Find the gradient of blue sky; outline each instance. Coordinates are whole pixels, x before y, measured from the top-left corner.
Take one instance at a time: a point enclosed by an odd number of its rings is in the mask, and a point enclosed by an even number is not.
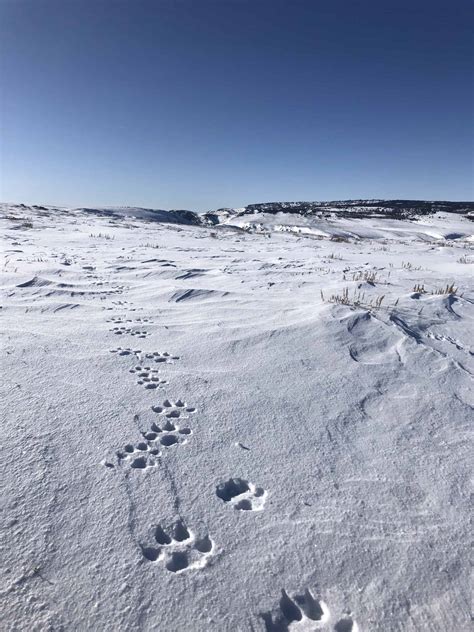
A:
[[[473,4],[470,0],[325,0],[163,0],[159,1],[47,0],[2,0],[0,4],[1,72],[2,91],[1,198],[6,201],[84,205],[135,205],[202,210],[273,200],[316,200],[367,197],[472,200],[473,134],[472,48]]]

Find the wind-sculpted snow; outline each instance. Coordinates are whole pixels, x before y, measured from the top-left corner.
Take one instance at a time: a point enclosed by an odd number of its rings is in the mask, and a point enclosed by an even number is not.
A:
[[[472,223],[462,208],[447,205],[418,213],[383,213],[383,202],[359,201],[309,209],[292,205],[262,205],[216,212],[217,221],[142,209],[70,209],[43,206],[2,205],[2,439],[3,561],[1,575],[2,621],[5,630],[62,630],[210,632],[369,632],[468,631],[472,625],[469,604],[469,481],[472,474],[473,332],[474,319]]]

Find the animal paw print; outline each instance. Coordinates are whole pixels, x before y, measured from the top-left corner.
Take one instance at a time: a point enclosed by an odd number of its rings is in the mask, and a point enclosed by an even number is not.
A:
[[[146,323],[151,325],[154,321],[147,317],[131,319],[133,318],[125,318],[122,316],[113,316],[105,321],[117,324],[122,324],[127,323],[140,325]]]
[[[216,495],[226,503],[230,503],[236,510],[249,511],[258,511],[264,508],[267,493],[262,487],[258,487],[244,479],[238,478],[232,478],[225,482],[218,485],[216,489]]]
[[[330,614],[326,605],[322,600],[316,599],[307,588],[303,594],[298,594],[291,598],[283,588],[279,606],[279,611],[275,616],[270,612],[262,614],[265,625],[266,632],[303,632],[320,628],[329,620]]]
[[[131,331],[130,329],[123,326],[117,326],[112,328],[108,331],[110,331],[117,335],[121,335],[127,333]]]
[[[140,338],[145,338],[151,335],[151,333],[144,330],[134,329],[130,327],[121,326],[117,326],[110,329],[109,331],[113,332],[116,335],[124,335],[128,334]]]
[[[312,630],[327,629],[326,625],[330,619],[330,612],[326,604],[320,599],[315,598],[308,588],[303,594],[296,594],[291,598],[283,588],[279,605],[279,609],[277,613],[268,612],[261,615],[265,623],[265,632],[305,632]],[[359,627],[351,613],[347,612],[336,623],[333,628],[334,632],[359,632]]]
[[[164,423],[159,426],[154,422],[150,425],[150,430],[141,433],[144,439],[135,445],[131,444],[127,444],[121,451],[117,452],[118,463],[121,465],[129,464],[132,469],[145,469],[149,467],[155,467],[157,464],[157,458],[162,455],[161,448],[166,449],[179,444],[186,444],[188,436],[192,434],[192,430],[188,426],[178,425],[173,422],[170,418],[165,418]],[[113,468],[113,464],[106,462],[105,465]]]
[[[146,360],[149,360],[156,363],[170,363],[175,360],[179,360],[179,356],[174,356],[167,352],[161,352],[157,351],[151,352],[143,352],[139,349],[116,347],[118,348],[110,349],[108,350],[112,353],[117,353],[117,355],[125,356],[126,355],[135,355],[138,361],[143,362]]]
[[[137,308],[135,308],[131,306],[132,304],[127,301],[123,301],[120,300],[116,301],[112,301],[112,305],[116,306],[128,311],[136,311]]]
[[[180,426],[171,421],[168,417],[160,427],[154,422],[151,424],[150,431],[142,434],[148,442],[153,442],[164,447],[170,447],[179,443],[186,443],[186,437],[192,434],[192,430],[187,426]]]
[[[137,374],[138,379],[137,384],[142,385],[147,389],[155,389],[162,385],[167,384],[167,381],[159,378],[158,373],[159,373],[158,369],[153,369],[149,366],[144,366],[138,365],[128,371],[133,374]]]
[[[133,322],[132,319],[126,319],[120,316],[112,316],[112,317],[106,320],[106,322],[111,323],[117,324],[121,324],[127,322]]]
[[[138,357],[141,352],[141,350],[135,350],[131,348],[126,348],[118,347],[113,349],[109,349],[110,353],[115,353],[120,356],[123,356],[134,355]]]
[[[128,465],[133,469],[146,469],[150,467],[155,467],[157,464],[158,457],[161,456],[161,452],[154,441],[145,440],[138,443],[136,445],[130,444],[125,445],[122,451],[117,451],[117,457],[119,465]],[[106,461],[105,465],[108,467],[114,467],[112,463]]]
[[[153,534],[153,543],[149,545],[141,545],[142,554],[149,562],[161,562],[167,570],[174,573],[180,573],[189,570],[205,568],[215,551],[215,544],[207,534],[198,539],[187,527],[182,519],[174,523],[170,530],[171,536],[160,524],[155,528]]]
[[[141,359],[145,359],[150,360],[156,363],[170,363],[174,360],[178,360],[180,356],[173,356],[168,352],[163,352],[153,351],[155,352],[144,353]]]
[[[186,413],[196,413],[196,408],[187,405],[183,400],[179,399],[173,402],[167,398],[161,405],[156,405],[152,406],[152,410],[156,413],[164,416],[168,418],[185,418],[187,417]]]

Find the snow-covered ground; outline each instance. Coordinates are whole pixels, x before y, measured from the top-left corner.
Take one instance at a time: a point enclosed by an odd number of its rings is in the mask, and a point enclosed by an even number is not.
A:
[[[472,224],[465,216],[443,213],[413,221],[374,219],[317,219],[284,214],[229,216],[224,225],[209,227],[152,222],[136,208],[107,215],[80,210],[3,205],[2,409],[2,629],[27,631],[299,632],[312,630],[461,632],[470,628],[469,559],[469,490],[472,408],[473,247]]]

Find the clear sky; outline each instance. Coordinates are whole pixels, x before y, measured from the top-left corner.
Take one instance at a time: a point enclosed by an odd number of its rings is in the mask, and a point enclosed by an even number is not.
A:
[[[327,200],[365,197],[473,200],[473,0],[109,0],[0,0],[1,100],[1,200],[14,202],[75,205],[126,205],[203,210],[277,200]]]

